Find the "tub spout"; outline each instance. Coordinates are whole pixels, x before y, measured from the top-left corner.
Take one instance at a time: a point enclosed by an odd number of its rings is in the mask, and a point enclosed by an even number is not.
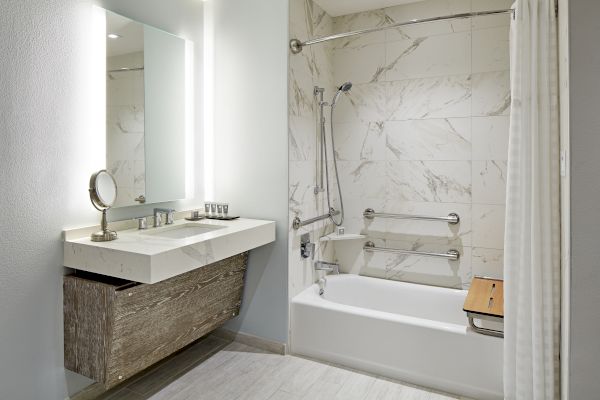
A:
[[[322,261],[315,261],[314,266],[315,270],[320,271],[330,272],[335,274],[339,274],[339,264],[335,263],[328,262]]]
[[[324,294],[327,281],[325,277],[318,279],[319,295],[321,296]]]

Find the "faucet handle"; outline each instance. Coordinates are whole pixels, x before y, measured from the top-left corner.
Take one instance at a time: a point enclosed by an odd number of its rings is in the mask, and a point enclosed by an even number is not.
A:
[[[160,227],[162,224],[162,214],[159,212],[154,212],[154,227]]]
[[[166,213],[166,220],[165,224],[169,225],[174,223],[174,215],[176,211],[177,210],[172,209],[168,209]]]
[[[138,228],[139,230],[143,230],[147,229],[147,218],[145,217],[138,217],[140,218],[136,218],[138,222]]]
[[[174,213],[177,212],[173,209],[167,208],[154,208],[154,226],[157,227],[161,226],[162,220],[161,214],[163,213],[166,214],[166,219],[165,223],[166,225],[173,224],[174,220]]]

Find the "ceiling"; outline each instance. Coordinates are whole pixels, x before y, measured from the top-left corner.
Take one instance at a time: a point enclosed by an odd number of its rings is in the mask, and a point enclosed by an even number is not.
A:
[[[136,52],[143,51],[144,40],[143,37],[143,24],[117,14],[110,12],[106,12],[106,28],[107,34],[113,33],[121,36],[117,39],[113,39],[107,38],[107,56],[113,56]]]
[[[372,10],[393,6],[417,2],[423,0],[315,0],[316,3],[331,16],[333,17],[360,12]]]

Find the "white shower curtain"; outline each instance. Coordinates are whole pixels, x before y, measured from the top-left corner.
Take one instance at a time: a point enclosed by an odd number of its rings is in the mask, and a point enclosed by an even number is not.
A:
[[[511,102],[505,236],[505,285],[504,394],[506,400],[554,400],[559,398],[560,259],[558,87],[557,28],[554,0],[517,0],[514,5],[516,12],[511,24],[510,44],[511,66]]]

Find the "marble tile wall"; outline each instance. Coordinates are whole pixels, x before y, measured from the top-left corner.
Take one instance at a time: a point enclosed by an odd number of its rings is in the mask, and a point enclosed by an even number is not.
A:
[[[347,214],[346,231],[364,233],[379,246],[437,252],[453,248],[460,251],[461,259],[457,262],[413,256],[380,253],[367,255],[349,244],[335,244],[335,256],[346,271],[385,278],[460,288],[467,288],[473,275],[502,276],[505,188],[510,96],[509,87],[509,15],[422,24],[336,41],[332,47],[334,83],[354,82],[353,89],[339,104],[334,118],[338,157],[342,166],[342,185]],[[511,0],[427,0],[420,2],[334,18],[334,32],[341,32],[420,18],[463,12],[510,8]],[[433,215],[460,214],[461,222],[456,227],[440,222],[388,220],[365,220],[361,213],[367,206],[383,212]]]
[[[317,280],[319,276],[314,270],[312,264],[314,260],[300,258],[300,238],[302,234],[309,233],[311,241],[317,244],[316,259],[333,261],[333,249],[331,245],[319,242],[320,237],[333,231],[333,225],[327,221],[318,222],[295,231],[292,227],[292,220],[297,216],[302,219],[306,219],[325,214],[327,209],[324,193],[314,194],[317,171],[317,141],[318,105],[313,93],[314,86],[325,87],[327,97],[332,95],[334,86],[332,66],[334,57],[329,45],[307,47],[301,54],[289,56],[289,100],[289,204],[289,298],[294,296]],[[311,0],[290,0],[290,37],[306,38],[326,35],[333,32],[333,19]]]
[[[351,81],[354,85],[350,93],[339,101],[334,119],[336,150],[346,213],[345,231],[364,233],[379,246],[438,252],[453,248],[460,251],[461,259],[457,262],[422,257],[362,252],[361,242],[336,242],[320,248],[317,258],[338,260],[344,271],[385,278],[459,288],[467,288],[474,274],[502,277],[502,262],[509,103],[509,16],[504,15],[430,23],[378,32],[307,47],[300,55],[290,55],[289,104],[290,204],[290,297],[317,280],[310,264],[299,257],[300,233],[309,232],[313,241],[333,230],[333,224],[325,222],[294,232],[291,221],[297,214],[301,219],[323,214],[327,208],[323,194],[313,194],[316,172],[317,106],[312,93],[314,85],[325,87],[327,102],[342,82]],[[312,38],[326,34],[384,25],[406,20],[464,12],[509,8],[511,0],[430,0],[333,18],[324,13],[312,0],[290,0],[290,38]],[[460,214],[461,223],[454,226],[439,222],[364,219],[361,212],[368,207],[387,212],[432,215]]]
[[[140,204],[134,201],[137,196],[145,194],[145,165],[144,142],[144,78],[143,71],[125,71],[107,73],[107,168],[117,180],[118,194],[115,207]],[[107,70],[139,67],[143,67],[143,52],[137,52],[107,58]]]

